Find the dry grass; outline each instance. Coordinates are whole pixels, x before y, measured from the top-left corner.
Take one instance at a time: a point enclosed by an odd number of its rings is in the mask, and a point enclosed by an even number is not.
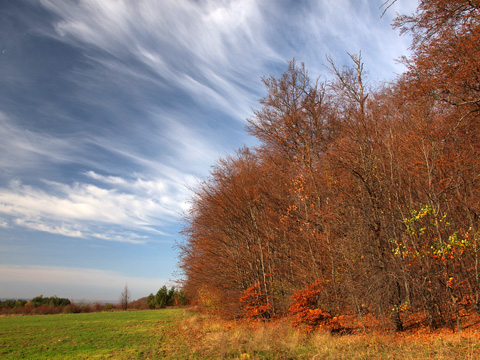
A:
[[[183,349],[181,356],[177,351],[175,358],[244,359],[432,359],[480,359],[480,336],[473,330],[460,333],[441,332],[437,333],[401,334],[373,332],[368,334],[333,335],[326,331],[307,334],[292,327],[288,318],[266,323],[249,323],[242,321],[226,321],[208,314],[191,314],[186,316],[170,339]]]

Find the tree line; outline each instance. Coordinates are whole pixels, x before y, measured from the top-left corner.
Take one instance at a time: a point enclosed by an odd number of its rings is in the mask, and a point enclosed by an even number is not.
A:
[[[60,298],[56,296],[48,297],[44,297],[43,294],[35,297],[29,301],[22,299],[9,299],[0,301],[0,308],[6,307],[11,308],[19,308],[24,306],[28,304],[34,307],[45,306],[49,306],[53,307],[58,306],[63,306],[70,305],[71,301],[66,298]]]
[[[361,324],[367,313],[388,320],[396,330],[403,330],[405,314],[420,313],[431,328],[450,326],[461,330],[463,313],[480,312],[480,123],[480,2],[461,0],[421,0],[415,14],[397,16],[393,27],[412,35],[411,56],[402,60],[407,70],[394,81],[380,85],[367,83],[361,54],[350,54],[351,66],[340,67],[328,58],[331,76],[324,80],[310,78],[304,65],[291,60],[284,75],[262,78],[268,94],[260,100],[261,106],[248,121],[247,132],[259,140],[260,146],[240,149],[215,163],[209,178],[198,185],[194,192],[184,231],[186,239],[181,245],[180,266],[185,275],[184,290],[199,303],[231,315],[243,314],[264,319],[290,312],[311,326],[347,313],[355,313]]]
[[[78,307],[68,299],[55,296],[49,297],[44,297],[43,295],[39,295],[28,301],[24,299],[9,299],[0,301],[0,314],[50,314],[62,312],[65,308],[72,309],[72,311]]]
[[[71,313],[82,313],[121,310],[136,310],[157,309],[164,308],[168,306],[180,306],[187,305],[189,302],[183,290],[184,289],[172,287],[168,290],[165,284],[157,291],[156,295],[151,294],[146,297],[131,301],[131,295],[128,286],[125,287],[120,296],[118,304],[97,302],[89,303],[82,302],[76,303],[66,298],[60,298],[56,296],[48,297],[41,295],[37,296],[30,300],[20,299],[7,299],[0,302],[0,314],[14,315],[15,314],[48,314]]]

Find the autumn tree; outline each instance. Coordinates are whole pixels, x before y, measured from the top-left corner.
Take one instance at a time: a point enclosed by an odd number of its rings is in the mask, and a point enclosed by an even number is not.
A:
[[[412,57],[403,60],[408,70],[391,83],[376,85],[367,83],[361,53],[350,55],[351,65],[339,66],[328,58],[332,78],[311,80],[304,65],[291,60],[284,74],[263,79],[267,94],[260,102],[261,106],[248,121],[247,131],[261,142],[256,148],[244,148],[218,161],[209,177],[195,189],[184,232],[186,240],[181,246],[180,264],[186,275],[185,291],[192,298],[228,313],[262,317],[284,314],[292,307],[292,294],[296,294],[297,315],[313,322],[346,313],[355,313],[362,324],[367,313],[389,320],[396,330],[402,330],[405,313],[414,312],[423,314],[431,328],[447,325],[461,329],[461,312],[474,310],[480,313],[479,225],[480,207],[480,134],[478,130],[480,67],[478,58],[479,30],[479,2],[462,0],[422,0],[414,15],[396,17],[395,26],[413,34]],[[321,294],[321,308],[306,302],[305,294],[318,303],[317,295]],[[328,286],[312,287],[317,282]]]
[[[423,307],[427,310],[433,326],[439,326],[455,317],[459,328],[459,303],[471,301],[474,308],[478,310],[478,216],[478,156],[480,148],[478,139],[480,63],[478,59],[480,28],[480,5],[479,1],[445,0],[421,1],[414,15],[396,17],[395,26],[413,35],[412,56],[404,61],[409,69],[404,76],[407,85],[408,97],[418,110],[412,119],[416,129],[415,136],[418,150],[415,155],[419,181],[419,189],[423,199],[410,210],[415,216],[405,216],[410,220],[423,213],[422,209],[428,209],[422,234],[416,234],[425,242],[430,235],[432,249],[456,249],[448,256],[442,256],[439,261],[433,253],[423,255],[424,262],[421,268],[430,270],[419,272],[424,279],[428,278],[428,286],[416,285],[417,298],[424,298]],[[418,243],[410,234],[409,242]],[[433,224],[435,231],[428,230]],[[445,220],[449,225],[446,229]]]
[[[415,82],[414,91],[419,91],[442,101],[459,106],[467,106],[471,111],[478,112],[480,108],[480,61],[477,56],[480,49],[480,2],[476,0],[429,0],[420,2],[415,14],[398,16],[395,21],[395,27],[399,28],[402,33],[409,33],[413,35],[413,41],[412,46],[413,54],[411,58],[404,60],[408,66],[407,76]]]
[[[237,304],[241,292],[256,282],[263,281],[267,272],[264,240],[258,223],[262,220],[257,210],[261,205],[261,196],[258,185],[260,174],[256,156],[250,151],[245,149],[239,152],[237,156],[221,160],[214,169],[211,180],[202,184],[197,190],[188,225],[184,233],[188,235],[188,243],[182,246],[182,267],[187,275],[186,291],[195,293],[201,289],[205,284],[209,284],[210,292],[218,292],[228,305],[230,299],[235,299],[231,304]]]

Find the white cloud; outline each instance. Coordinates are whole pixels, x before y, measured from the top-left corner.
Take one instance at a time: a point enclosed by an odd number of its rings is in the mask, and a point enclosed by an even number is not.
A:
[[[92,233],[91,236],[95,238],[108,241],[121,242],[125,242],[135,244],[142,244],[149,240],[149,236],[142,236],[134,233],[122,232],[122,234],[106,233]],[[158,231],[158,234],[165,234],[159,231]]]
[[[152,82],[152,76],[145,76],[145,71],[137,67],[125,66],[124,60],[135,61],[153,71],[161,80],[157,80],[158,85],[179,87],[192,96],[209,102],[210,106],[239,115],[238,119],[242,121],[254,100],[245,87],[252,89],[257,87],[264,59],[284,60],[270,45],[264,36],[266,22],[255,0],[233,1],[181,1],[165,0],[160,3],[154,0],[124,0],[114,1],[88,0],[77,2],[67,2],[60,0],[41,0],[43,5],[61,18],[55,25],[57,39],[85,48],[91,59],[115,72],[119,71],[138,80],[142,78]],[[234,79],[244,86],[231,86],[232,74],[237,74]],[[93,55],[89,49],[102,50]]]
[[[284,57],[295,55],[307,62],[307,67],[319,69],[330,46],[340,52],[362,50],[367,68],[378,68],[378,73],[385,73],[394,68],[392,58],[399,56],[399,39],[394,32],[383,31],[387,20],[391,20],[398,3],[380,20],[382,9],[374,9],[371,1],[329,0],[304,4],[287,13],[285,5],[257,0],[230,1],[208,0],[203,1],[149,0],[83,0],[77,1],[41,0],[42,5],[58,16],[53,28],[42,33],[77,47],[94,66],[63,74],[80,93],[77,100],[94,113],[100,106],[111,118],[106,126],[85,122],[85,131],[82,136],[56,136],[45,127],[45,133],[23,128],[5,114],[0,112],[0,151],[7,156],[0,157],[0,167],[31,185],[14,180],[6,187],[0,188],[0,211],[10,222],[0,226],[13,225],[68,236],[119,241],[143,242],[142,233],[158,234],[161,226],[176,221],[180,212],[188,208],[188,192],[186,186],[196,182],[192,174],[205,175],[209,166],[224,152],[228,139],[216,129],[202,129],[201,124],[194,126],[188,110],[164,108],[155,104],[155,96],[145,91],[150,86],[161,94],[170,87],[177,87],[203,105],[206,119],[213,107],[228,112],[235,118],[243,120],[256,102],[253,89],[260,88],[259,75],[266,75],[265,62],[284,62]],[[131,102],[140,101],[135,106],[143,109],[138,120],[122,114],[126,108],[114,94],[104,97],[104,82],[108,90],[115,87],[138,94]],[[65,164],[72,165],[88,179],[50,181],[48,169],[52,168],[61,173]],[[35,174],[42,173],[43,184],[33,185],[31,179],[24,180],[24,173]],[[92,155],[92,149],[101,150],[102,160]],[[122,237],[119,229],[129,229],[130,235]],[[283,39],[277,32],[282,30],[292,38]],[[83,118],[75,121],[83,129]],[[103,80],[105,69],[112,72]]]
[[[30,221],[23,219],[18,218],[14,221],[17,226],[25,227],[29,229],[63,235],[63,236],[84,238],[84,234],[80,231],[75,229],[71,229],[64,225],[60,226],[51,226],[47,224],[39,222]]]
[[[152,201],[152,206],[156,204],[163,207],[165,215],[170,215],[174,217],[178,215],[178,211],[182,209],[186,194],[187,176],[174,169],[166,168],[164,173],[169,175],[148,180],[138,176],[127,179],[116,176],[106,176],[90,171],[86,172],[85,175],[100,182],[114,186],[117,191],[123,191],[141,199]],[[142,206],[146,206],[144,203]],[[159,212],[157,208],[156,212]]]
[[[89,238],[136,243],[143,243],[148,241],[142,233],[153,235],[166,235],[159,228],[171,222],[176,222],[180,213],[185,207],[185,194],[178,191],[178,185],[161,179],[149,180],[138,177],[134,179],[125,179],[118,177],[101,175],[89,170],[85,175],[102,183],[102,187],[86,183],[77,183],[70,185],[47,181],[48,190],[24,184],[17,180],[11,181],[8,188],[0,188],[0,213],[15,219],[14,224],[21,227],[72,237]],[[98,231],[106,228],[110,230]]]
[[[105,183],[107,183],[121,186],[126,184],[125,180],[119,177],[115,176],[104,176],[97,174],[93,171],[88,171],[84,173],[93,179],[101,181]]]
[[[21,128],[6,114],[0,111],[0,152],[4,155],[0,157],[0,166],[3,170],[20,169],[34,169],[39,167],[40,162],[43,166],[46,162],[55,163],[68,163],[73,161],[73,159],[78,158],[78,141],[74,139],[66,138],[61,139],[45,133],[35,132],[31,130]]]
[[[127,284],[134,300],[155,292],[164,284],[168,283],[168,279],[160,278],[148,278],[127,276],[111,271],[83,268],[72,268],[48,266],[32,266],[0,265],[0,287],[2,291],[2,297],[29,298],[40,295],[51,296],[55,295],[72,299],[107,300],[117,301],[124,286]]]

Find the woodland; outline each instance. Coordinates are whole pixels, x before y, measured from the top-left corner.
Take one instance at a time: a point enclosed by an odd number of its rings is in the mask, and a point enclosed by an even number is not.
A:
[[[330,325],[343,315],[354,315],[362,325],[367,316],[383,319],[395,330],[402,331],[408,314],[416,314],[432,329],[447,327],[460,330],[464,316],[480,312],[480,0],[421,0],[415,13],[397,16],[393,25],[400,33],[412,35],[411,54],[401,60],[407,69],[393,81],[382,84],[367,83],[361,54],[350,54],[350,66],[340,67],[328,58],[331,75],[326,79],[311,79],[304,65],[292,60],[283,75],[263,78],[266,94],[248,122],[247,131],[259,141],[259,146],[240,149],[215,163],[209,177],[194,189],[191,209],[185,218],[184,242],[180,244],[180,266],[185,276],[183,290],[192,301],[230,317],[239,316],[266,321],[289,314],[308,331]]]

